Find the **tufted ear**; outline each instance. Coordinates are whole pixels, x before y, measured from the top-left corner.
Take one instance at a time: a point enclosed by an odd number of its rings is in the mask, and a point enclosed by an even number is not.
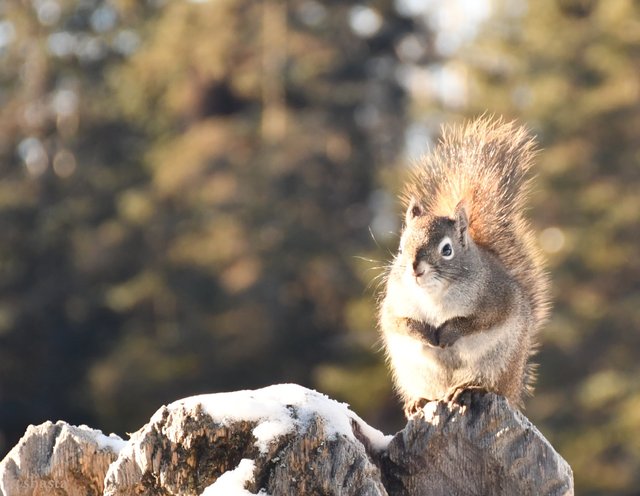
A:
[[[405,223],[408,224],[413,220],[418,217],[424,215],[424,209],[420,203],[414,198],[412,198],[407,209],[405,216]]]
[[[464,200],[459,202],[455,209],[455,222],[458,238],[462,246],[467,246],[468,242],[468,219],[467,208],[466,204]]]

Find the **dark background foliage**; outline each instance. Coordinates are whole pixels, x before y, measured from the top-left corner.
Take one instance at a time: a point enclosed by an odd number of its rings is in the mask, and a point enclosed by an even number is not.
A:
[[[17,0],[0,4],[0,453],[6,453],[30,423],[61,419],[123,434],[138,428],[160,405],[191,394],[259,387],[278,382],[298,382],[347,402],[371,424],[390,433],[404,425],[377,342],[374,307],[379,275],[396,247],[400,218],[395,195],[411,160],[436,142],[441,124],[488,111],[527,123],[542,145],[530,214],[554,279],[555,313],[541,337],[539,387],[526,412],[573,466],[580,494],[636,494],[640,483],[640,263],[638,259],[640,196],[640,4],[631,0],[484,1],[428,2],[377,0],[368,2],[248,1]]]

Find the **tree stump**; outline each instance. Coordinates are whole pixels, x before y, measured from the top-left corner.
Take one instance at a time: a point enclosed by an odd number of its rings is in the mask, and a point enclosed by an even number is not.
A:
[[[316,392],[294,385],[281,385],[254,391],[208,395],[186,399],[160,409],[145,427],[133,435],[129,444],[109,470],[105,482],[105,495],[116,496],[135,494],[148,495],[253,494],[330,495],[335,494],[386,495],[378,468],[371,459],[364,444],[357,439],[352,429],[352,423],[361,422],[365,429],[371,429],[346,407]]]
[[[442,402],[432,402],[410,419],[406,427],[393,438],[386,452],[384,472],[388,488],[397,488],[390,493],[414,495],[427,494],[431,496],[460,495],[470,496],[501,495],[535,496],[540,495],[560,496],[573,494],[573,474],[567,463],[522,413],[510,407],[505,398],[492,394],[473,395],[470,406],[463,407]]]
[[[76,496],[97,496],[103,494],[103,481],[109,465],[116,460],[118,453],[125,442],[115,435],[105,436],[98,430],[91,429],[85,426],[77,427],[58,420],[58,423],[46,422],[38,426],[30,426],[17,445],[11,450],[0,464],[0,494],[7,496],[48,496],[53,495]]]

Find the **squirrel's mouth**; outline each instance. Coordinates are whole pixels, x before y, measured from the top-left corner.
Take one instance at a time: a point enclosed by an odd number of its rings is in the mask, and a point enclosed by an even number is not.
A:
[[[421,289],[431,294],[436,294],[440,292],[444,289],[444,282],[438,275],[433,268],[425,264],[424,269],[416,274],[413,270],[410,270],[410,275],[409,277],[415,285],[416,285]]]

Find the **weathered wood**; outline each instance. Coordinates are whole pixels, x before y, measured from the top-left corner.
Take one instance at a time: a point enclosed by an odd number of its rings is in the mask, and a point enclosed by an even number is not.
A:
[[[105,481],[105,496],[144,495],[182,495],[187,496],[203,494],[233,494],[244,487],[246,494],[264,492],[271,495],[344,495],[381,496],[387,494],[382,484],[379,470],[369,457],[364,445],[354,437],[350,438],[343,435],[331,435],[326,428],[326,417],[295,405],[286,405],[291,419],[305,419],[296,423],[298,429],[274,437],[263,452],[257,445],[256,429],[267,428],[274,419],[268,417],[257,421],[239,421],[220,423],[207,414],[200,403],[161,408],[153,417],[152,421],[134,435],[115,463],[111,466]],[[231,471],[248,472],[248,477],[233,488],[220,476]]]
[[[469,406],[463,407],[442,402],[429,403],[409,421],[404,430],[398,433],[390,443],[386,455],[384,474],[388,488],[393,487],[392,493],[414,495],[423,494],[432,496],[449,495],[479,496],[484,495],[559,496],[573,495],[573,473],[567,463],[523,414],[512,408],[503,397],[492,394],[473,394],[468,396]]]
[[[501,397],[491,394],[469,396],[467,408],[440,402],[430,403],[391,439],[382,437],[343,405],[302,387],[276,386],[269,390],[269,408],[262,408],[265,390],[190,398],[162,408],[125,444],[84,427],[78,428],[59,422],[29,428],[21,441],[0,464],[0,495],[25,495],[185,495],[385,495],[573,495],[573,479],[571,469],[533,425]],[[225,402],[234,395],[247,399],[236,411]],[[280,401],[280,392],[290,395]]]
[[[11,450],[0,464],[0,493],[9,496],[95,496],[103,494],[103,481],[109,465],[116,459],[119,449],[124,442],[115,436],[107,437],[99,431],[84,426],[78,427],[60,421],[56,423],[47,422],[38,426],[29,426],[24,436],[15,447]]]

